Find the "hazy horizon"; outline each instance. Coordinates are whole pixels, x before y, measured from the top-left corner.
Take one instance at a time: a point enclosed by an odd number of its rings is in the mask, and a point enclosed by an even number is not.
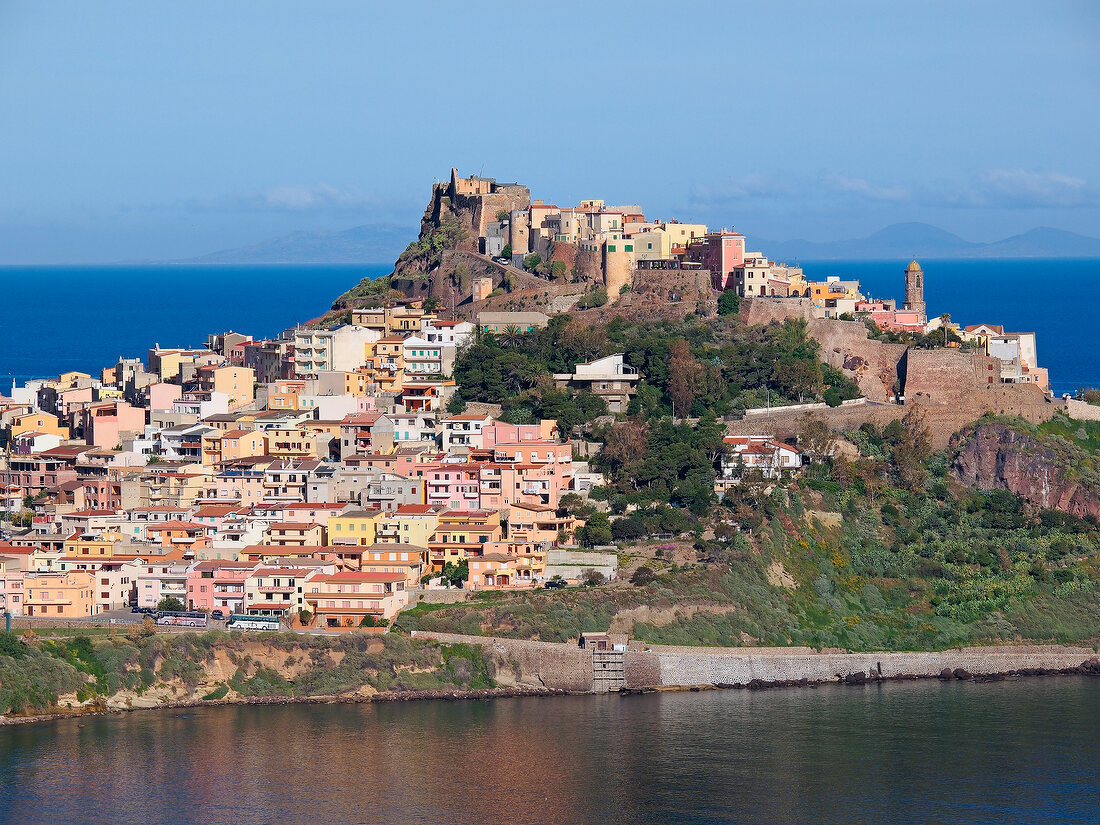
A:
[[[183,259],[254,244],[297,231],[332,232],[370,223],[416,228],[434,181],[452,168],[527,183],[536,198],[567,204],[588,197],[643,205],[648,216],[697,220],[773,240],[862,238],[896,222],[926,222],[972,241],[990,243],[1043,225],[1094,237],[1100,222],[1100,160],[1092,146],[1098,123],[1100,6],[1088,2],[929,4],[904,9],[873,3],[695,4],[567,5],[554,11],[480,3],[394,7],[335,2],[316,7],[285,2],[195,3],[180,5],[9,2],[0,7],[0,104],[8,116],[0,183],[0,264],[96,263]]]

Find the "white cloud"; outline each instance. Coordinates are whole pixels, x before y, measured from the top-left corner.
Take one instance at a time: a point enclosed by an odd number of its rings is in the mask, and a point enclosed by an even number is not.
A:
[[[302,211],[367,206],[371,201],[358,187],[337,187],[326,184],[316,185],[279,185],[242,198],[243,202],[255,209],[265,209],[277,211]]]
[[[1073,207],[1096,203],[1096,197],[1085,180],[1058,172],[1036,172],[1023,169],[988,169],[979,174],[970,191],[963,193],[980,206],[1017,208],[1040,207]]]
[[[884,186],[872,184],[862,178],[845,176],[837,173],[829,173],[822,177],[821,182],[827,190],[838,192],[853,196],[859,199],[881,202],[898,202],[910,200],[912,194],[903,186]]]
[[[758,173],[752,173],[739,179],[729,178],[704,184],[692,183],[689,192],[689,201],[694,204],[708,206],[761,198],[781,198],[797,196],[800,188],[793,182],[786,178]]]

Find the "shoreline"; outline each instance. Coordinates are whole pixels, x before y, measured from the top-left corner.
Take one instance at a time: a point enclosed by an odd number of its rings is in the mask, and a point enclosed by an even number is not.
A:
[[[125,714],[142,711],[157,711],[206,707],[259,705],[347,705],[431,701],[485,701],[511,698],[610,695],[591,691],[528,686],[515,686],[466,690],[433,690],[381,693],[370,696],[342,695],[291,697],[278,696],[209,700],[200,699],[171,701],[147,707],[112,708],[98,707],[24,716],[0,716],[0,727]],[[1017,668],[995,673],[972,673],[963,668],[944,668],[939,674],[908,674],[872,675],[859,671],[828,679],[784,679],[774,680],[754,679],[746,683],[709,683],[693,685],[666,685],[622,688],[616,692],[622,698],[652,694],[736,690],[758,691],[795,688],[858,687],[881,683],[927,681],[989,683],[1026,678],[1079,676],[1100,678],[1100,658],[1093,657],[1076,666],[1060,668]]]

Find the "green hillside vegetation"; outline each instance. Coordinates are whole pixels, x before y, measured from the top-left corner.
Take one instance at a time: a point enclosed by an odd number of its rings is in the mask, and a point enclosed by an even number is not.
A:
[[[402,614],[397,627],[500,635],[556,641],[573,638],[582,630],[606,629],[620,611],[643,605],[668,609],[669,621],[633,624],[632,637],[652,643],[710,645],[804,645],[865,651],[945,648],[965,644],[1029,641],[1095,643],[1100,635],[1100,524],[1055,511],[1030,508],[1007,491],[980,492],[957,485],[950,477],[951,453],[929,451],[927,427],[916,413],[881,430],[870,423],[847,435],[861,453],[853,462],[835,455],[826,429],[808,420],[806,441],[823,454],[804,478],[772,484],[751,476],[707,518],[694,520],[696,562],[682,567],[654,561],[645,566],[654,573],[604,587],[525,593],[487,601]],[[609,519],[612,533],[631,520],[653,519],[653,508]],[[810,512],[839,514],[840,527],[827,527]],[[1084,447],[1076,446],[1081,461],[1093,459]],[[790,579],[774,584],[777,569]],[[701,538],[707,525],[715,537]]]
[[[517,424],[542,418],[558,418],[567,432],[575,425],[589,422],[607,412],[601,400],[586,393],[575,394],[554,388],[552,374],[571,372],[577,363],[623,352],[628,363],[644,375],[627,415],[652,420],[667,417],[711,417],[737,413],[749,407],[822,400],[833,405],[860,395],[856,385],[839,371],[819,361],[819,344],[807,335],[805,321],[790,320],[781,325],[747,326],[735,316],[642,324],[619,317],[606,324],[591,325],[562,314],[553,318],[546,328],[523,333],[515,329],[483,336],[459,354],[453,374],[459,386],[455,409],[470,400],[503,404],[505,419]]]
[[[59,695],[75,693],[78,701],[105,699],[124,689],[141,694],[157,686],[173,684],[193,693],[206,678],[205,664],[213,663],[216,653],[223,653],[236,668],[229,680],[196,698],[210,701],[223,698],[232,690],[241,697],[287,696],[298,697],[338,695],[368,687],[381,692],[448,689],[480,689],[494,686],[495,666],[477,647],[440,645],[393,634],[381,637],[353,634],[335,637],[318,637],[293,634],[256,635],[211,631],[201,634],[157,635],[150,629],[93,640],[83,635],[68,639],[39,640],[32,633],[26,640],[11,633],[0,632],[0,713],[33,714],[47,712],[56,706]],[[288,661],[309,662],[303,672],[291,681],[279,673],[265,657],[252,657],[257,642],[294,655]]]

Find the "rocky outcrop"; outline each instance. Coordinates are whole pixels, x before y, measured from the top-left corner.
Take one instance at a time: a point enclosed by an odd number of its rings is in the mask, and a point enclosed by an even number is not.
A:
[[[958,451],[953,468],[954,476],[964,484],[983,490],[1009,490],[1035,506],[1055,509],[1081,517],[1090,515],[1100,517],[1100,483],[1094,457],[1066,441],[1018,429],[1002,423],[984,423],[962,431],[953,441]]]

